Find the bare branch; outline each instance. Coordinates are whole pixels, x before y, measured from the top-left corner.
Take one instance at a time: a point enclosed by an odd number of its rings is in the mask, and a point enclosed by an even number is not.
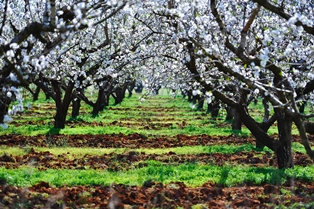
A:
[[[97,25],[107,20],[116,14],[122,9],[123,9],[127,2],[128,1],[124,1],[123,3],[110,14],[101,20],[95,23],[94,25]],[[86,25],[85,27],[87,27]]]
[[[5,24],[7,15],[6,16],[8,5],[8,0],[6,0],[4,10],[2,21],[2,24],[0,30],[0,36],[2,34],[3,28]]]
[[[241,32],[241,39],[240,46],[239,48],[243,50],[246,42],[247,31],[248,32],[251,26],[259,11],[261,6],[259,4],[258,7],[255,9],[254,9],[252,14],[250,18],[244,27]]]
[[[289,20],[292,16],[289,14],[284,12],[281,7],[276,6],[272,4],[267,0],[252,0],[252,1],[257,3],[262,6],[266,9],[274,13],[287,20]],[[314,35],[314,27],[310,27],[302,23],[302,22],[298,20],[295,24],[295,25],[300,26],[302,26],[305,31],[310,34]]]
[[[211,0],[211,9],[213,14],[216,19],[216,21],[218,24],[220,28],[220,29],[224,35],[226,33],[226,29],[224,24],[220,16],[216,7],[216,0]]]
[[[54,27],[56,26],[56,7],[55,0],[50,0],[51,11],[50,18],[50,22],[53,28]]]
[[[300,114],[302,118],[307,118],[305,119],[312,118],[314,117],[314,114]]]

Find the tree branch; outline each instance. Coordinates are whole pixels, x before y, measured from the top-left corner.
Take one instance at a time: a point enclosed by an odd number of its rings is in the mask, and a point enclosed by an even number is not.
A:
[[[287,20],[289,20],[292,16],[289,14],[284,12],[281,7],[278,7],[268,2],[270,1],[266,0],[252,0],[252,1],[257,3],[262,6],[266,9],[274,13]],[[300,21],[298,20],[295,24],[295,25],[300,26],[302,26],[305,31],[310,34],[314,35],[314,27],[310,27],[304,24]]]
[[[244,50],[244,45],[245,47],[247,33],[249,30],[260,9],[261,6],[259,4],[258,7],[255,9],[254,9],[252,14],[250,18],[244,27],[241,32],[241,40],[239,48],[243,50]]]
[[[50,22],[53,28],[54,27],[56,26],[56,7],[55,0],[50,0],[51,13],[50,16]]]
[[[8,0],[6,0],[5,3],[4,11],[2,20],[2,24],[0,30],[0,35],[2,35],[3,28],[5,24],[7,15],[6,16],[8,5]]]

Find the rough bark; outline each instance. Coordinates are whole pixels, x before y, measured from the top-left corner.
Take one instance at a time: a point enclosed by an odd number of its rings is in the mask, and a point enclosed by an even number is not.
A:
[[[267,134],[268,130],[272,124],[276,121],[276,117],[275,113],[270,119],[269,105],[268,101],[264,98],[263,97],[262,101],[264,109],[264,114],[263,121],[260,125],[260,126]],[[260,141],[256,140],[256,148],[261,149],[262,149],[266,146]]]
[[[132,96],[132,92],[134,89],[136,84],[136,80],[131,81],[128,85],[127,88],[127,89],[129,93],[128,97],[131,97]]]
[[[143,89],[143,86],[142,81],[138,80],[137,80],[135,85],[135,89],[134,87],[136,93],[142,93]]]
[[[123,100],[125,96],[125,94],[127,87],[128,84],[126,82],[124,85],[116,87],[114,90],[114,92],[112,94],[113,98],[114,96],[115,101],[114,105],[115,103],[115,105],[120,104]]]
[[[65,126],[66,118],[69,106],[72,100],[74,84],[73,82],[70,82],[67,87],[65,91],[65,93],[63,99],[62,98],[61,84],[57,81],[52,81],[52,85],[54,89],[56,96],[55,100],[56,106],[56,114],[54,118],[55,119],[54,124],[54,128],[58,128],[62,129],[66,127]]]
[[[238,108],[237,109],[241,116],[242,120],[242,121],[246,127],[247,127],[257,140],[272,150],[276,150],[279,145],[280,144],[276,141],[265,132],[260,126],[248,113],[246,109],[242,106],[238,106]]]
[[[312,122],[304,122],[304,126],[307,133],[312,134],[314,134],[314,123]]]
[[[33,95],[33,101],[37,101],[39,96],[40,91],[40,87],[38,86],[37,86],[35,91]]]
[[[292,137],[291,133],[292,129],[292,118],[284,112],[280,110],[275,108],[275,113],[277,118],[278,128],[280,146],[275,151],[277,157],[278,166],[281,170],[281,168],[293,168],[294,164],[292,152]]]
[[[261,128],[266,134],[273,123],[277,120],[276,115],[275,113],[272,117],[266,120],[265,121],[265,117],[264,120],[260,125]],[[256,141],[256,148],[261,149],[263,149],[265,146],[261,141],[257,140]]]
[[[187,100],[188,102],[192,102],[193,100],[192,90],[188,90],[187,93],[188,99]]]
[[[217,118],[219,113],[220,107],[220,102],[218,98],[217,100],[216,96],[212,101],[212,102],[208,104],[207,111],[207,113],[211,113],[211,118],[213,119]]]
[[[234,119],[232,123],[232,130],[235,131],[241,131],[242,122],[240,113],[238,111],[234,111]]]
[[[227,112],[226,116],[225,121],[232,121],[234,116],[235,109],[231,107],[227,106],[229,107],[226,107],[226,112]]]
[[[198,102],[198,107],[196,107],[200,110],[202,110],[204,105],[204,98],[203,97],[199,97]]]
[[[4,122],[4,116],[8,113],[8,109],[10,102],[11,102],[9,98],[8,99],[5,95],[1,95],[0,93],[1,98],[0,103],[0,124]]]
[[[81,99],[80,99],[76,97],[76,99],[75,97],[72,101],[72,118],[77,118],[79,115],[79,113],[81,105]]]
[[[107,100],[107,96],[105,91],[105,87],[103,86],[99,87],[99,89],[97,99],[93,106],[92,114],[93,116],[97,116],[101,110],[102,111],[104,108],[104,107],[108,105]]]

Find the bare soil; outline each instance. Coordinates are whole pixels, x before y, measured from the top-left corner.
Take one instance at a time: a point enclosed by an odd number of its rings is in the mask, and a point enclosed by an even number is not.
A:
[[[273,208],[279,204],[288,207],[294,205],[310,203],[314,202],[314,182],[305,182],[292,179],[283,185],[252,185],[244,184],[240,186],[228,187],[210,182],[198,187],[189,187],[181,182],[175,182],[165,185],[159,182],[149,180],[140,186],[119,185],[115,184],[108,186],[70,186],[54,187],[45,182],[41,182],[29,188],[21,188],[7,184],[5,180],[0,180],[0,208],[175,208],[179,207],[190,208],[197,205],[201,208]],[[16,168],[27,165],[31,165],[43,170],[48,168],[59,169],[85,169],[89,168],[115,171],[131,169],[131,165],[138,167],[146,166],[145,160],[157,160],[163,163],[176,165],[189,162],[197,162],[207,164],[223,165],[227,163],[235,165],[246,164],[259,167],[271,165],[276,166],[276,161],[271,152],[262,154],[257,151],[240,151],[235,154],[223,154],[219,153],[195,155],[191,154],[179,155],[173,152],[169,152],[161,155],[130,151],[120,154],[112,153],[99,156],[87,155],[72,159],[67,157],[72,153],[66,153],[62,155],[55,155],[48,151],[40,152],[30,148],[26,155],[16,156],[5,154],[0,157],[0,165],[9,168]],[[67,138],[67,146],[80,147],[98,147],[163,148],[185,146],[223,144],[238,145],[250,143],[254,145],[254,138],[250,137],[241,138],[233,136],[226,137],[201,135],[195,136],[179,135],[170,139],[162,137],[156,138],[147,138],[139,134],[126,135],[118,134],[116,135],[56,135],[28,136],[12,135],[0,136],[0,145],[13,146],[46,147],[48,140],[55,141],[56,146]],[[295,153],[295,165],[306,166],[312,162],[303,153]],[[298,142],[299,138],[295,136],[294,140]]]
[[[123,208],[180,208],[245,208],[274,208],[279,205],[288,208],[314,208],[314,182],[306,182],[290,178],[284,185],[274,185],[266,184],[262,185],[244,184],[232,187],[226,187],[222,185],[209,182],[197,187],[190,187],[181,182],[173,182],[166,185],[152,180],[147,180],[143,185],[135,186],[116,184],[109,185],[71,186],[54,187],[46,182],[41,182],[28,188],[24,188],[8,185],[5,179],[0,179],[0,208],[28,208],[32,209],[41,208],[108,208],[112,209]],[[22,156],[13,156],[8,153],[0,156],[0,167],[13,168],[30,165],[42,170],[50,168],[55,169],[91,169],[116,171],[127,170],[133,168],[146,166],[145,160],[157,160],[166,165],[177,165],[189,162],[220,165],[237,165],[244,164],[256,167],[276,166],[276,159],[271,152],[261,153],[257,150],[248,152],[242,151],[232,154],[215,153],[211,154],[190,154],[180,155],[174,152],[170,152],[160,155],[131,151],[120,154],[115,153],[105,154],[100,156],[90,155],[68,158],[73,153],[65,153],[61,155],[55,155],[48,151],[40,152],[31,147],[69,146],[74,147],[121,148],[164,148],[200,145],[204,146],[225,144],[234,145],[250,144],[255,145],[255,139],[251,137],[219,136],[197,135],[199,136],[178,135],[174,137],[163,136],[155,137],[147,137],[140,134],[120,135],[48,135],[35,136],[7,135],[0,135],[0,146],[19,147],[29,150]],[[174,118],[181,115],[172,112],[180,109],[176,108],[146,107],[136,106],[144,112],[153,110],[160,115],[153,120],[131,120],[124,118],[109,123],[76,121],[67,121],[67,126],[132,126],[139,126],[145,129],[160,129],[174,125],[181,127],[189,125],[189,121],[174,122]],[[53,118],[54,106],[53,102],[39,107],[35,106],[23,115],[34,118],[40,117],[45,110]],[[305,166],[312,163],[305,154],[295,153],[295,165]],[[107,111],[114,111],[119,114],[123,111],[132,111],[132,108],[109,107]],[[52,122],[31,120],[24,122],[33,125],[45,125]],[[195,120],[201,120],[209,117],[205,114],[195,116]],[[10,125],[18,126],[24,123],[14,121]],[[300,137],[294,136],[292,141],[300,141]],[[217,127],[224,127],[229,124],[220,123]],[[308,137],[313,143],[314,135]]]
[[[293,208],[304,208],[306,207],[297,207],[298,203],[309,203],[314,201],[313,197],[309,197],[314,193],[314,183],[306,183],[297,181],[279,186],[268,185],[259,186],[249,185],[238,187],[232,187],[228,188],[209,182],[201,186],[193,188],[187,186],[181,182],[174,182],[166,185],[152,181],[147,181],[141,186],[129,186],[118,184],[113,184],[109,186],[76,186],[70,187],[64,186],[60,188],[51,187],[47,182],[41,182],[29,188],[18,188],[14,186],[4,185],[0,187],[1,191],[0,195],[1,203],[0,208],[176,208],[180,207],[185,208],[190,208],[194,205],[199,205],[199,208],[234,208],[273,208],[279,204],[289,208],[292,204],[297,206]],[[293,193],[287,194],[283,191],[293,191]]]

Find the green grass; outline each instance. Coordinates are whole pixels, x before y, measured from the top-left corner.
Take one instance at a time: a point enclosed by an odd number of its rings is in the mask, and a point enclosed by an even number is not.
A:
[[[135,132],[146,135],[160,135],[173,136],[179,134],[186,134],[193,135],[198,134],[221,135],[225,136],[233,133],[231,130],[231,124],[224,121],[226,111],[221,108],[219,117],[215,120],[210,120],[210,114],[206,114],[206,110],[192,110],[189,103],[181,97],[174,99],[170,96],[165,94],[168,92],[164,90],[161,96],[149,97],[146,101],[141,103],[138,98],[142,95],[136,94],[129,98],[125,98],[121,104],[114,106],[111,98],[110,103],[111,105],[101,112],[98,117],[92,117],[90,113],[93,109],[82,101],[81,113],[79,117],[75,119],[70,117],[71,110],[69,110],[67,119],[73,121],[72,128],[68,124],[64,130],[53,130],[54,101],[50,100],[46,101],[44,95],[40,94],[39,100],[34,102],[26,98],[25,103],[30,102],[34,108],[25,111],[31,115],[20,115],[13,117],[17,127],[10,123],[8,129],[4,130],[0,128],[0,135],[14,133],[14,134],[35,135],[51,133],[74,134],[108,134],[117,133],[130,134]],[[250,105],[249,108],[253,110],[253,117],[259,121],[263,120],[262,119],[263,108],[260,100],[257,105]],[[142,127],[146,124],[153,124],[157,126],[164,124],[173,124],[168,128],[163,128],[160,130],[147,130]],[[115,122],[128,123],[128,126],[113,126],[109,123]],[[269,134],[278,133],[277,128],[273,126],[269,129]],[[249,135],[249,130],[243,127],[241,134],[245,135]],[[27,123],[40,121],[42,125],[33,125]],[[183,128],[179,126],[184,120],[186,124]],[[85,123],[85,125],[78,125],[80,121]],[[297,130],[293,130],[293,134],[297,134]],[[145,111],[141,111],[141,108],[146,108]],[[98,125],[96,123],[102,123],[102,126]],[[50,107],[50,112],[46,109]],[[167,110],[159,108],[169,108]],[[92,122],[96,124],[90,125]]]
[[[35,151],[40,152],[48,151],[55,155],[57,155],[69,153],[76,156],[76,157],[81,156],[88,155],[86,154],[93,155],[98,155],[100,156],[105,154],[114,153],[122,153],[130,151],[141,152],[148,154],[165,154],[170,152],[174,152],[179,155],[192,154],[203,154],[203,153],[207,154],[214,153],[229,154],[236,153],[244,151],[259,151],[260,153],[273,152],[269,149],[265,148],[262,150],[257,150],[254,145],[250,144],[236,145],[230,145],[225,144],[221,145],[201,146],[186,146],[170,148],[141,148],[137,149],[123,148],[96,148],[86,147],[82,148],[74,147],[52,147],[48,148],[42,147],[29,147],[22,148],[12,147],[0,146],[0,155],[7,153],[9,153],[14,156],[23,155],[27,154],[28,151],[32,148],[34,148]],[[298,146],[298,150],[299,148],[302,152],[302,148]]]
[[[169,128],[166,128],[158,130],[144,129],[146,128],[136,126],[136,125],[128,127],[114,126],[95,126],[91,125],[87,126],[66,127],[60,130],[54,129],[52,125],[23,125],[15,127],[10,125],[9,128],[4,130],[2,129],[0,135],[11,134],[18,134],[32,136],[46,134],[54,134],[56,133],[69,135],[78,134],[119,134],[117,133],[128,134],[137,133],[149,136],[149,135],[162,136],[174,136],[179,134],[196,135],[205,134],[209,135],[213,135],[228,136],[234,132],[228,127],[218,129],[214,124],[209,125],[200,127],[189,125],[181,129],[178,125],[174,124]],[[250,132],[245,128],[241,133],[247,136]]]
[[[0,146],[0,156],[4,155],[5,153],[14,156],[18,156],[27,154],[31,148],[32,148],[37,152],[43,152],[48,151],[55,155],[60,155],[64,154],[68,155],[69,159],[74,158],[82,157],[86,155],[96,155],[100,156],[106,154],[115,153],[119,154],[131,151],[148,154],[166,154],[170,152],[174,152],[178,155],[193,154],[195,155],[200,154],[209,154],[213,153],[230,154],[241,152],[245,152],[256,151],[261,154],[265,154],[267,152],[273,152],[266,147],[262,150],[256,149],[254,145],[250,144],[237,145],[233,145],[221,144],[223,145],[199,146],[186,146],[170,148],[140,148],[136,149],[126,148],[96,148],[86,147],[82,148],[74,147],[52,147],[48,148],[44,147],[30,147],[27,146],[23,148],[13,147]],[[293,151],[302,153],[306,154],[304,147],[299,143],[294,142],[292,145]]]
[[[52,125],[54,112],[47,113],[47,108],[55,106],[53,101],[46,102],[42,94],[37,102],[31,102],[34,108],[26,111],[31,115],[26,116],[20,115],[14,117],[14,122],[22,125],[14,127],[12,123],[7,130],[0,130],[0,134],[19,134],[24,135],[59,134],[69,135],[78,134],[127,134],[138,133],[150,137],[166,136],[170,138],[179,134],[196,135],[204,134],[225,136],[232,135],[231,124],[224,122],[225,110],[221,110],[218,120],[211,120],[209,115],[203,110],[198,111],[190,109],[190,104],[181,98],[175,100],[165,95],[153,97],[142,103],[138,99],[139,95],[135,94],[130,98],[126,98],[122,104],[112,106],[114,100],[110,99],[110,106],[100,113],[98,117],[93,117],[89,114],[92,108],[82,102],[81,115],[75,119],[71,119],[69,110],[68,119],[73,121],[72,127],[67,126],[63,129],[54,129]],[[282,170],[271,167],[253,167],[240,165],[234,166],[229,165],[221,166],[190,163],[174,166],[155,161],[147,161],[148,167],[118,172],[90,170],[57,170],[49,169],[41,171],[33,167],[21,167],[17,169],[6,169],[0,166],[0,178],[5,179],[9,184],[23,187],[33,185],[41,181],[45,181],[55,186],[70,185],[110,185],[115,182],[130,185],[142,185],[145,181],[152,180],[168,183],[180,180],[190,186],[200,186],[206,182],[211,181],[227,186],[241,185],[245,183],[256,184],[281,184],[290,178],[310,181],[314,180],[314,169],[312,165],[305,167],[296,166],[294,170],[290,169]],[[49,151],[56,155],[68,153],[68,158],[81,157],[87,154],[94,155],[100,155],[112,153],[122,153],[130,151],[143,152],[147,154],[164,154],[170,152],[174,152],[179,155],[191,154],[212,153],[232,154],[242,151],[257,151],[253,144],[235,145],[224,144],[209,146],[194,146],[170,148],[146,149],[115,148],[103,149],[94,148],[52,147],[48,148],[34,147],[35,151]],[[25,155],[31,147],[24,148],[8,147],[0,147],[0,154]],[[253,109],[253,116],[258,122],[262,120],[263,107],[260,102],[255,106],[251,104],[249,108]],[[166,123],[173,124],[168,128],[163,128],[159,130],[147,129],[142,125],[138,126],[136,122],[149,125],[156,125]],[[293,150],[298,152],[305,153],[303,146],[297,143],[293,143]],[[129,123],[129,126],[108,126],[114,121]],[[30,121],[41,121],[44,125],[35,125],[23,124]],[[238,135],[250,136],[250,132],[245,128]],[[276,126],[271,126],[269,134],[277,133]],[[81,121],[91,124],[80,126],[76,123]],[[266,148],[259,153],[272,152]],[[183,120],[187,124],[180,126]],[[140,111],[143,106],[147,111]],[[294,128],[293,135],[298,132]],[[165,111],[160,108],[170,108]],[[103,123],[102,127],[96,123]]]
[[[110,185],[113,183],[131,185],[140,185],[149,180],[165,183],[169,183],[178,181],[183,182],[189,186],[200,186],[209,181],[226,186],[230,186],[243,185],[247,183],[257,185],[269,183],[270,184],[282,184],[292,178],[300,180],[310,181],[314,181],[314,166],[301,167],[297,166],[293,169],[280,170],[270,167],[262,168],[243,166],[223,166],[192,164],[185,164],[177,166],[164,165],[156,161],[148,161],[148,167],[140,168],[122,172],[98,171],[94,170],[58,170],[48,169],[44,171],[40,171],[35,168],[28,168],[10,169],[0,168],[0,179],[5,179],[8,184],[25,187],[33,185],[43,180],[54,186],[59,186],[66,185],[70,186],[77,185]]]

